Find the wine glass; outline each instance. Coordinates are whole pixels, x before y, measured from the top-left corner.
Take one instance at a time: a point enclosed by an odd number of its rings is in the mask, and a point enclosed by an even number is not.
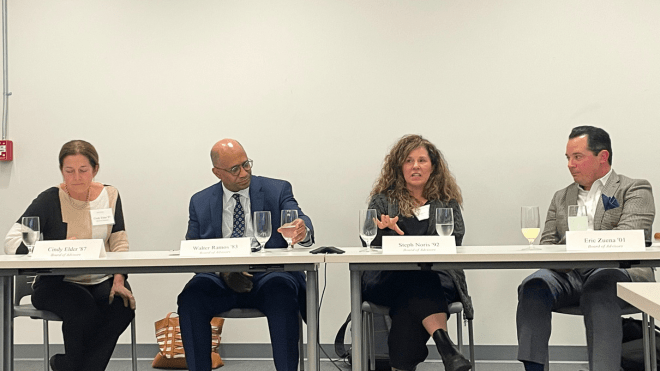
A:
[[[539,210],[538,206],[522,206],[521,209],[521,229],[524,236],[529,242],[529,247],[524,249],[534,250],[535,249],[541,249],[539,248],[535,248],[533,244],[534,240],[536,239],[540,232],[540,223]]]
[[[293,250],[292,241],[295,231],[295,227],[292,222],[298,219],[298,210],[281,210],[281,226],[280,230],[283,237],[288,243],[287,250]]]
[[[40,236],[40,228],[39,217],[31,216],[26,217],[22,217],[22,223],[21,227],[22,237],[23,243],[27,246],[28,250],[28,254],[32,254],[34,247],[35,243],[39,240]]]
[[[252,220],[253,224],[254,236],[260,246],[260,251],[262,254],[266,253],[266,242],[270,239],[272,232],[271,216],[270,211],[256,211]]]
[[[436,208],[436,230],[439,236],[451,236],[453,232],[454,227],[453,208]]]
[[[568,226],[570,231],[586,231],[588,228],[588,220],[586,206],[572,205],[568,205]]]
[[[368,252],[372,253],[377,252],[371,247],[371,243],[376,237],[378,228],[376,223],[377,213],[375,209],[364,209],[359,211],[359,229],[360,237],[364,240],[368,247],[360,252]]]

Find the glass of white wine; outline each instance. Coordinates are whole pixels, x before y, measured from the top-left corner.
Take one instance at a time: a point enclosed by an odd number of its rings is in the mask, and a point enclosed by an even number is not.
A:
[[[364,240],[368,247],[360,252],[364,252],[375,253],[376,251],[371,247],[371,243],[376,237],[378,228],[376,223],[377,213],[375,209],[364,209],[359,211],[359,229],[360,237]]]
[[[298,217],[298,210],[281,210],[281,226],[280,230],[283,237],[286,241],[288,245],[286,250],[293,250],[292,241],[295,231],[295,227],[293,223]]]
[[[436,208],[436,230],[439,236],[451,236],[453,232],[454,227],[453,208]]]
[[[28,255],[32,254],[34,246],[40,237],[40,226],[39,217],[33,216],[26,217],[22,217],[22,223],[21,227],[22,237],[23,242],[28,249]]]
[[[533,242],[538,236],[540,232],[540,223],[539,210],[538,206],[522,206],[521,209],[521,229],[524,236],[529,242],[529,247],[525,249],[533,250],[541,248],[534,247]]]
[[[270,239],[272,232],[271,216],[270,211],[256,211],[252,220],[253,224],[254,236],[260,246],[260,250],[259,250],[262,254],[266,254],[266,242]]]

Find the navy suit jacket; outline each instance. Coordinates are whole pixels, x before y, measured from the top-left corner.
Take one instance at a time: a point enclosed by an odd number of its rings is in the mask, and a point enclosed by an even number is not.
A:
[[[257,211],[271,211],[272,233],[271,237],[266,244],[266,248],[284,248],[288,245],[281,235],[277,230],[280,226],[281,210],[298,210],[299,218],[303,220],[309,231],[312,244],[314,240],[314,231],[310,218],[303,213],[293,195],[291,185],[288,181],[256,176],[252,176],[249,190],[251,214]],[[223,190],[222,183],[218,182],[192,196],[189,207],[189,219],[186,240],[222,238]],[[305,276],[303,272],[290,272],[296,277],[299,293],[299,302],[303,319],[305,316]],[[255,287],[252,289],[257,289],[266,273],[254,273]]]

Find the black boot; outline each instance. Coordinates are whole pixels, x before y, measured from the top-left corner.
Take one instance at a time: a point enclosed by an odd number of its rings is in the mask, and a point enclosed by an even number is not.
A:
[[[441,356],[445,371],[469,371],[472,367],[471,363],[460,353],[456,345],[450,339],[446,330],[438,329],[433,333],[432,337]]]

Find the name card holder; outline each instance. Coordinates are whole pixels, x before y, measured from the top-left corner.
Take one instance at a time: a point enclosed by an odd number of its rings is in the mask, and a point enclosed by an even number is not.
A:
[[[645,251],[645,239],[643,230],[600,230],[596,231],[566,231],[566,251]]]
[[[50,260],[57,259],[76,260],[105,258],[106,256],[104,241],[101,239],[76,239],[74,240],[55,240],[37,241],[32,254],[32,259],[43,259]]]
[[[383,254],[456,254],[455,236],[383,236],[382,241],[382,248]]]
[[[181,241],[180,250],[180,256],[201,257],[215,257],[224,256],[228,257],[237,256],[249,256],[251,252],[251,237],[243,237],[241,238],[204,239],[200,240],[187,240]]]

